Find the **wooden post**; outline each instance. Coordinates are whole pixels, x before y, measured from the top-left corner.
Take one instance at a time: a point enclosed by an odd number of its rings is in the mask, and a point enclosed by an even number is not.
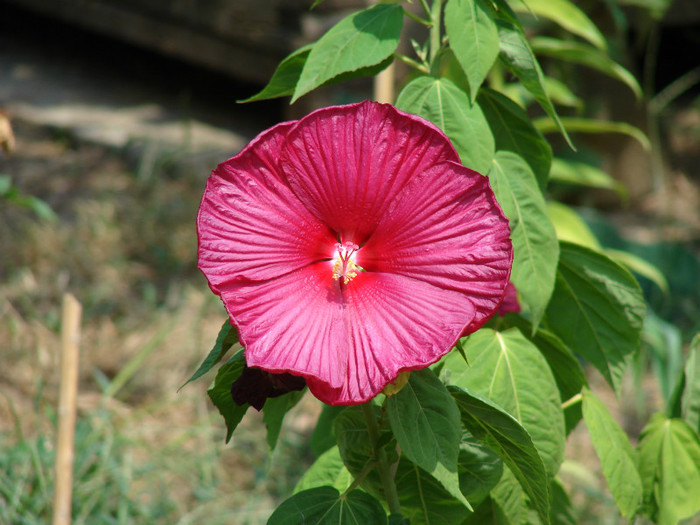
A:
[[[395,61],[387,68],[379,73],[374,80],[374,98],[375,102],[394,104]]]
[[[76,402],[78,386],[79,344],[82,306],[72,294],[65,294],[63,298],[61,334],[61,345],[60,388],[58,414],[58,432],[56,449],[54,495],[53,525],[70,525],[72,521],[72,496],[73,478],[74,444],[76,417]]]

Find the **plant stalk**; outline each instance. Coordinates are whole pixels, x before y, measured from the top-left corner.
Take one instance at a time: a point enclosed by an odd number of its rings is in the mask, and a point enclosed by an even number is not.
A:
[[[430,66],[431,74],[436,75],[439,67],[438,61],[439,51],[441,47],[441,20],[443,0],[433,0],[430,17],[432,24],[430,28]]]
[[[374,455],[377,461],[377,467],[380,477],[389,509],[391,514],[402,515],[402,512],[395,483],[390,471],[390,466],[384,449],[380,446],[378,446],[379,434],[378,426],[373,407],[371,402],[367,402],[362,405],[363,410],[367,424],[369,437],[372,444]]]

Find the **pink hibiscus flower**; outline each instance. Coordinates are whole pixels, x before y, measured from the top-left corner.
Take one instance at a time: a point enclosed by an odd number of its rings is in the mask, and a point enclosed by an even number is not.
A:
[[[290,373],[304,378],[313,394],[328,405],[357,404],[370,400],[403,371],[416,370],[432,364],[449,351],[460,336],[475,331],[492,316],[502,299],[510,274],[512,254],[508,223],[495,199],[487,178],[459,164],[459,157],[444,134],[431,123],[383,104],[367,102],[318,110],[298,121],[282,123],[260,134],[242,152],[219,165],[208,180],[198,216],[199,265],[214,292],[220,296],[240,336],[248,365],[276,373]]]

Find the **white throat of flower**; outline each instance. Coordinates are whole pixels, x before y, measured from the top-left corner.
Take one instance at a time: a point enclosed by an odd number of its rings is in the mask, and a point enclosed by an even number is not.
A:
[[[338,280],[342,278],[344,284],[348,284],[351,280],[357,276],[357,272],[362,269],[355,264],[355,254],[359,248],[356,244],[348,242],[341,243],[336,243],[335,247],[336,249],[333,258],[333,279]]]

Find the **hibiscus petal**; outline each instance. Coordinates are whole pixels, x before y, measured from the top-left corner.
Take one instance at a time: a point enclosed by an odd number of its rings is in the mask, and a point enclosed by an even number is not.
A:
[[[282,123],[261,134],[240,153],[218,166],[208,180],[197,219],[199,242],[199,265],[214,290],[233,279],[252,280],[270,279],[289,272],[328,256],[335,242],[334,234],[308,211],[290,189],[281,175],[278,162],[279,152],[287,132],[295,123]]]
[[[465,329],[470,332],[476,330],[492,315],[502,298],[509,278],[512,261],[512,248],[508,223],[495,199],[487,178],[456,163],[449,162],[436,165],[417,176],[396,198],[368,241],[357,253],[357,263],[369,272],[387,272],[407,276],[444,289],[453,290],[466,295],[476,314]]]
[[[307,377],[307,383],[312,393],[327,404],[353,404],[367,401],[375,396],[403,370],[419,369],[434,363],[452,347],[474,315],[472,303],[465,295],[449,290],[441,289],[421,281],[398,275],[365,272],[358,275],[343,289],[345,334],[349,342],[345,380],[341,387],[334,387],[322,377]]]
[[[346,378],[348,347],[349,343],[344,329],[342,300],[338,282],[332,278],[331,262],[320,262],[268,281],[254,283],[230,282],[221,287],[220,294],[232,320],[238,328],[241,342],[244,347],[247,365],[260,367],[271,372],[288,372],[298,375],[320,377],[335,388],[340,388]]]
[[[401,112],[389,105],[364,102],[359,104],[321,109],[300,120],[288,133],[281,160],[281,164],[290,186],[298,197],[313,214],[337,233],[346,241],[361,245],[376,226],[389,207],[391,201],[412,178],[436,163],[448,160],[459,162],[459,158],[444,134],[432,124],[418,117]]]

